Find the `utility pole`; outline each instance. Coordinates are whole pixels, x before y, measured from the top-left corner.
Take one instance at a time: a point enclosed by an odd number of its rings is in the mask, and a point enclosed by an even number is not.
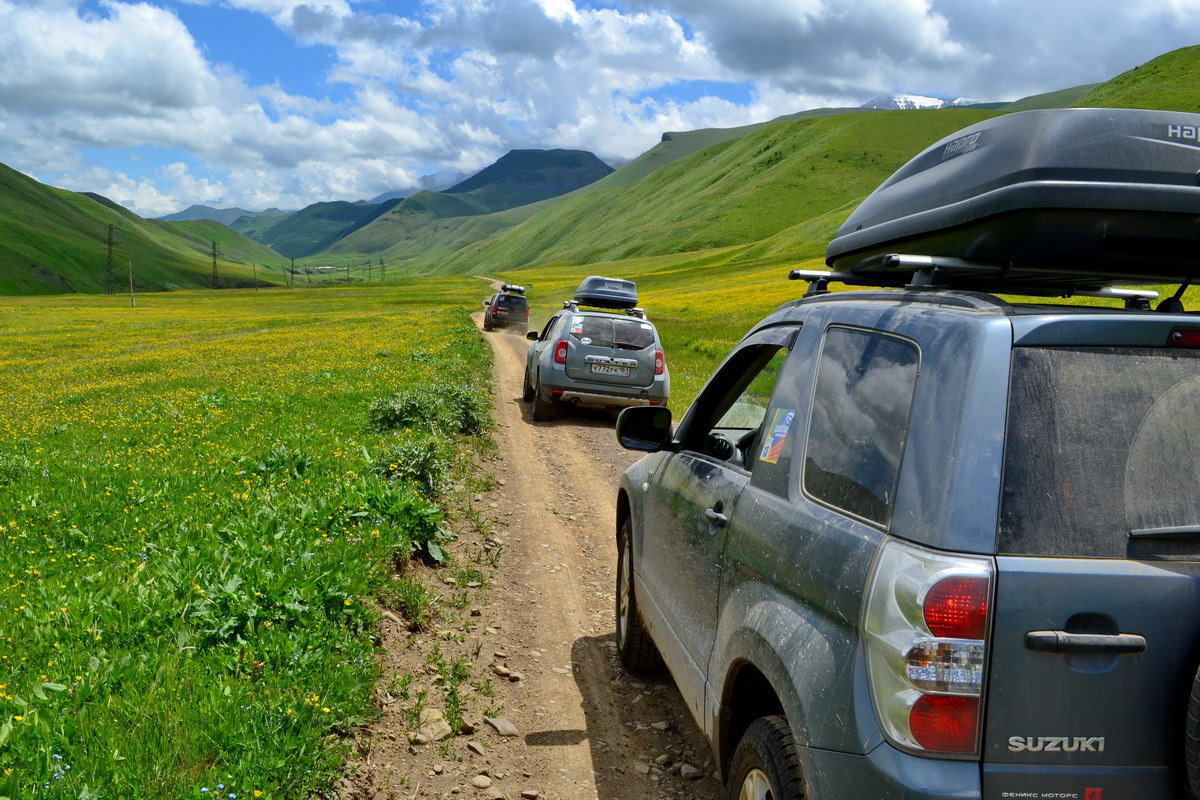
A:
[[[348,263],[345,268],[346,272],[346,283],[349,285],[351,281],[350,272],[350,266]]]
[[[379,265],[380,269],[381,281],[386,280],[386,272],[383,259],[379,256]]]
[[[295,264],[295,260],[293,256],[290,260],[290,267],[288,270],[288,282],[289,288],[294,286],[296,277]]]
[[[218,252],[217,244],[216,240],[212,240],[212,288],[215,289],[219,288],[218,281],[219,281],[218,274],[217,258]]]
[[[115,237],[115,225],[109,224],[107,230],[107,236],[104,242],[107,246],[107,250],[106,269],[104,277],[103,286],[105,294],[111,294],[115,293],[116,280],[113,262],[113,252],[114,248],[118,243]]]
[[[254,286],[257,293],[259,289],[257,278],[257,271],[256,262],[252,262],[252,267],[254,278]]]
[[[136,300],[134,292],[132,265],[130,260],[128,263],[128,272],[129,286],[131,305],[132,308],[136,308]]]

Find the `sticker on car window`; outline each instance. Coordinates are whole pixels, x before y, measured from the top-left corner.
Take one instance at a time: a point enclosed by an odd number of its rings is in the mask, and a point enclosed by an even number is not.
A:
[[[582,344],[589,345],[592,343],[591,339],[587,337],[582,337],[580,340]]]
[[[759,460],[777,465],[782,454],[784,445],[796,414],[796,410],[780,408],[776,410],[772,424],[769,437],[764,443]]]
[[[583,332],[584,324],[584,318],[577,316],[572,318],[570,329],[570,334],[579,334]]]
[[[640,325],[641,329],[645,330],[649,330],[653,328],[651,325],[647,323],[641,323]]]

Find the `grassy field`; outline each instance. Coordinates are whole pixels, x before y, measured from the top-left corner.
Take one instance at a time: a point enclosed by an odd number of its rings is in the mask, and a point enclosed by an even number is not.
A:
[[[345,757],[344,734],[370,716],[369,695],[377,677],[370,629],[380,614],[373,598],[398,566],[450,557],[443,551],[449,460],[456,441],[485,442],[490,353],[462,306],[476,307],[481,282],[469,278],[415,281],[404,287],[183,293],[144,296],[134,309],[109,296],[0,299],[0,383],[6,387],[0,422],[0,798],[292,798],[327,789]],[[419,430],[409,425],[412,408],[439,423]]]

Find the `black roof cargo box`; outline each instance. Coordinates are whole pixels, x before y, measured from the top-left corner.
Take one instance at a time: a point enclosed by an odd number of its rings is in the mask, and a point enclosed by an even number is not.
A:
[[[603,308],[631,309],[637,305],[637,292],[636,285],[633,281],[595,276],[590,276],[583,280],[574,294],[574,300],[577,304]]]
[[[905,285],[913,273],[910,260],[889,255],[928,256],[950,268],[938,275],[946,285],[994,291],[1031,289],[1054,293],[1125,284],[1181,283],[1200,272],[1200,114],[1126,109],[1061,109],[1024,112],[996,117],[961,130],[930,147],[891,176],[854,211],[827,248],[826,262],[838,272],[869,278],[874,285]]]

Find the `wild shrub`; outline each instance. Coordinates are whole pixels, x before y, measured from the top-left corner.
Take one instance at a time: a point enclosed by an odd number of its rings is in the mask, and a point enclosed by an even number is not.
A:
[[[453,454],[451,442],[439,435],[431,435],[420,432],[408,432],[400,435],[388,451],[374,460],[372,466],[374,473],[391,481],[409,481],[421,488],[426,496],[437,497],[448,486]]]
[[[368,422],[373,429],[385,431],[404,428],[430,431],[444,435],[479,435],[487,429],[490,420],[488,400],[481,389],[465,384],[450,384],[438,383],[405,389],[391,396],[374,400],[368,410]]]

